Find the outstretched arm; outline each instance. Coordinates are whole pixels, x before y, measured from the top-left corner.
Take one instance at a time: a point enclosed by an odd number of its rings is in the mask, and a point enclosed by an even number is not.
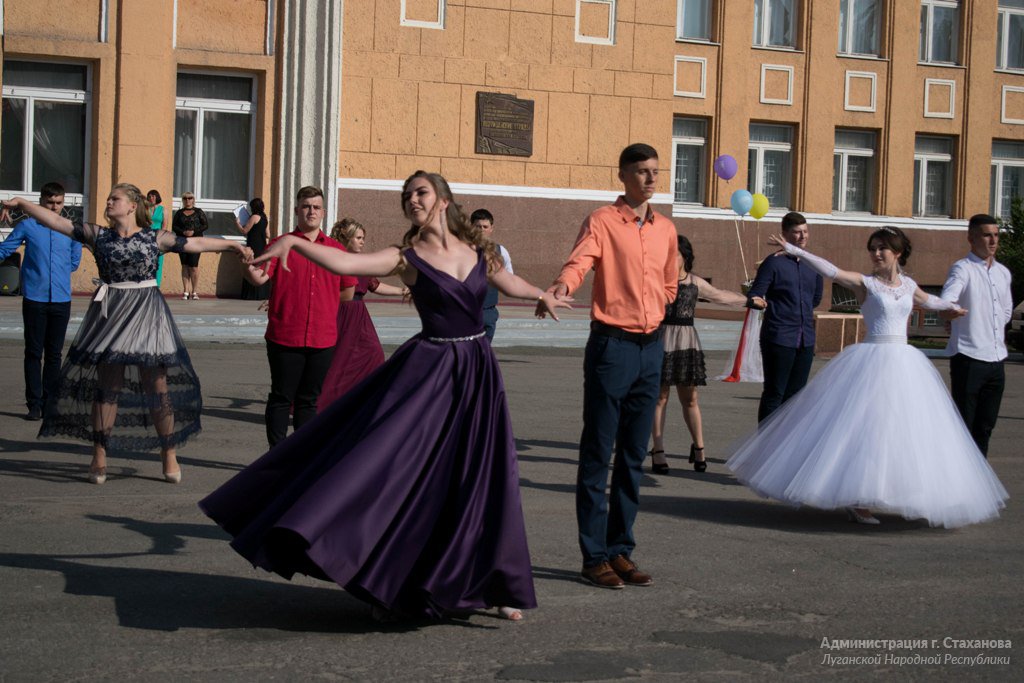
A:
[[[788,242],[780,235],[771,235],[768,240],[769,244],[782,247],[787,254],[801,258],[817,273],[846,287],[860,292],[864,291],[863,275],[857,272],[840,270],[833,264],[821,257],[812,254]]]
[[[946,319],[951,319],[966,315],[968,311],[961,308],[955,303],[934,295],[929,294],[917,286],[913,296],[914,304],[919,307],[928,310],[943,311],[950,312]]]
[[[72,237],[73,225],[71,221],[57,213],[38,204],[19,197],[8,200],[4,200],[0,212],[0,221],[8,221],[9,213],[15,209],[19,209],[45,227],[68,236]]]
[[[510,297],[535,301],[537,302],[537,315],[548,314],[555,320],[559,319],[555,312],[556,308],[572,309],[568,297],[558,298],[550,291],[546,292],[504,269],[501,268],[488,275],[488,280],[503,294]]]
[[[221,252],[232,251],[236,251],[240,258],[246,259],[251,258],[252,254],[251,249],[241,243],[226,239],[199,237],[191,237],[186,240],[182,252],[187,253]]]
[[[713,303],[741,307],[746,307],[749,299],[741,294],[718,289],[713,286],[704,279],[694,275],[690,275],[698,289],[698,296]],[[752,297],[753,306],[763,308],[764,300],[760,297]]]
[[[322,268],[339,275],[382,277],[393,273],[402,262],[398,247],[389,247],[379,251],[366,254],[355,254],[331,247],[314,243],[304,237],[288,234],[272,242],[261,256],[252,261],[253,265],[266,262],[276,258],[280,260],[280,266],[288,271],[287,262],[288,255],[293,249]]]

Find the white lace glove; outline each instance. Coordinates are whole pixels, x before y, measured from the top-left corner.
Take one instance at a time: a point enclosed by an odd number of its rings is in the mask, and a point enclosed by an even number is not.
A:
[[[832,279],[838,274],[839,270],[835,265],[825,259],[812,254],[788,242],[784,242],[782,246],[787,254],[798,257],[806,261],[809,266],[818,273],[827,278]]]
[[[946,300],[931,294],[926,294],[926,300],[919,306],[922,308],[928,310],[942,311],[943,310],[960,310],[960,307],[955,303]]]

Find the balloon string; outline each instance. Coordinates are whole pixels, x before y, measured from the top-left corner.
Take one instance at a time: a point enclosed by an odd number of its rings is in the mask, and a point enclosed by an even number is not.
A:
[[[741,261],[744,273],[744,283],[749,281],[749,276],[745,261],[745,259],[740,232],[740,218],[735,218],[734,222],[736,230],[738,246],[740,251]]]

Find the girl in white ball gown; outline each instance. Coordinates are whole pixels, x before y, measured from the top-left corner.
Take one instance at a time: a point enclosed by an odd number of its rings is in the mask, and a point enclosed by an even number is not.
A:
[[[907,344],[907,320],[913,307],[967,313],[953,304],[924,292],[902,269],[911,253],[911,242],[899,228],[885,227],[875,231],[867,242],[873,269],[869,275],[843,270],[773,235],[769,242],[800,258],[818,272],[857,293],[868,334],[863,342],[845,348],[802,390],[737,445],[727,465],[742,483],[764,496],[792,504],[827,509],[846,508],[853,522],[879,524],[871,509],[913,519],[924,518],[930,525],[952,528],[996,518],[1009,495],[975,445],[934,365],[918,350]]]

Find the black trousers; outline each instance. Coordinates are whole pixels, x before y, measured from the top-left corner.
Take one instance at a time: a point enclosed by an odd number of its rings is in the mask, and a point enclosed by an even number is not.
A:
[[[32,301],[25,298],[22,306],[25,344],[24,361],[25,391],[26,402],[29,409],[37,408],[46,413],[56,399],[61,367],[61,357],[71,309],[71,302],[59,302],[53,303]]]
[[[980,451],[987,457],[989,440],[997,419],[1005,384],[1005,374],[1003,361],[991,362],[981,361],[962,354],[957,354],[950,358],[951,391],[953,399],[967,427]]]
[[[296,431],[316,415],[316,404],[333,355],[333,347],[321,349],[304,347],[290,347],[277,344],[267,340],[267,352],[271,375],[271,390],[268,396],[265,413],[265,419],[268,442],[271,447],[286,437],[290,412],[294,406],[293,424]]]
[[[806,385],[814,356],[814,346],[788,347],[761,340],[763,371],[763,389],[758,412],[758,422],[762,421]]]

